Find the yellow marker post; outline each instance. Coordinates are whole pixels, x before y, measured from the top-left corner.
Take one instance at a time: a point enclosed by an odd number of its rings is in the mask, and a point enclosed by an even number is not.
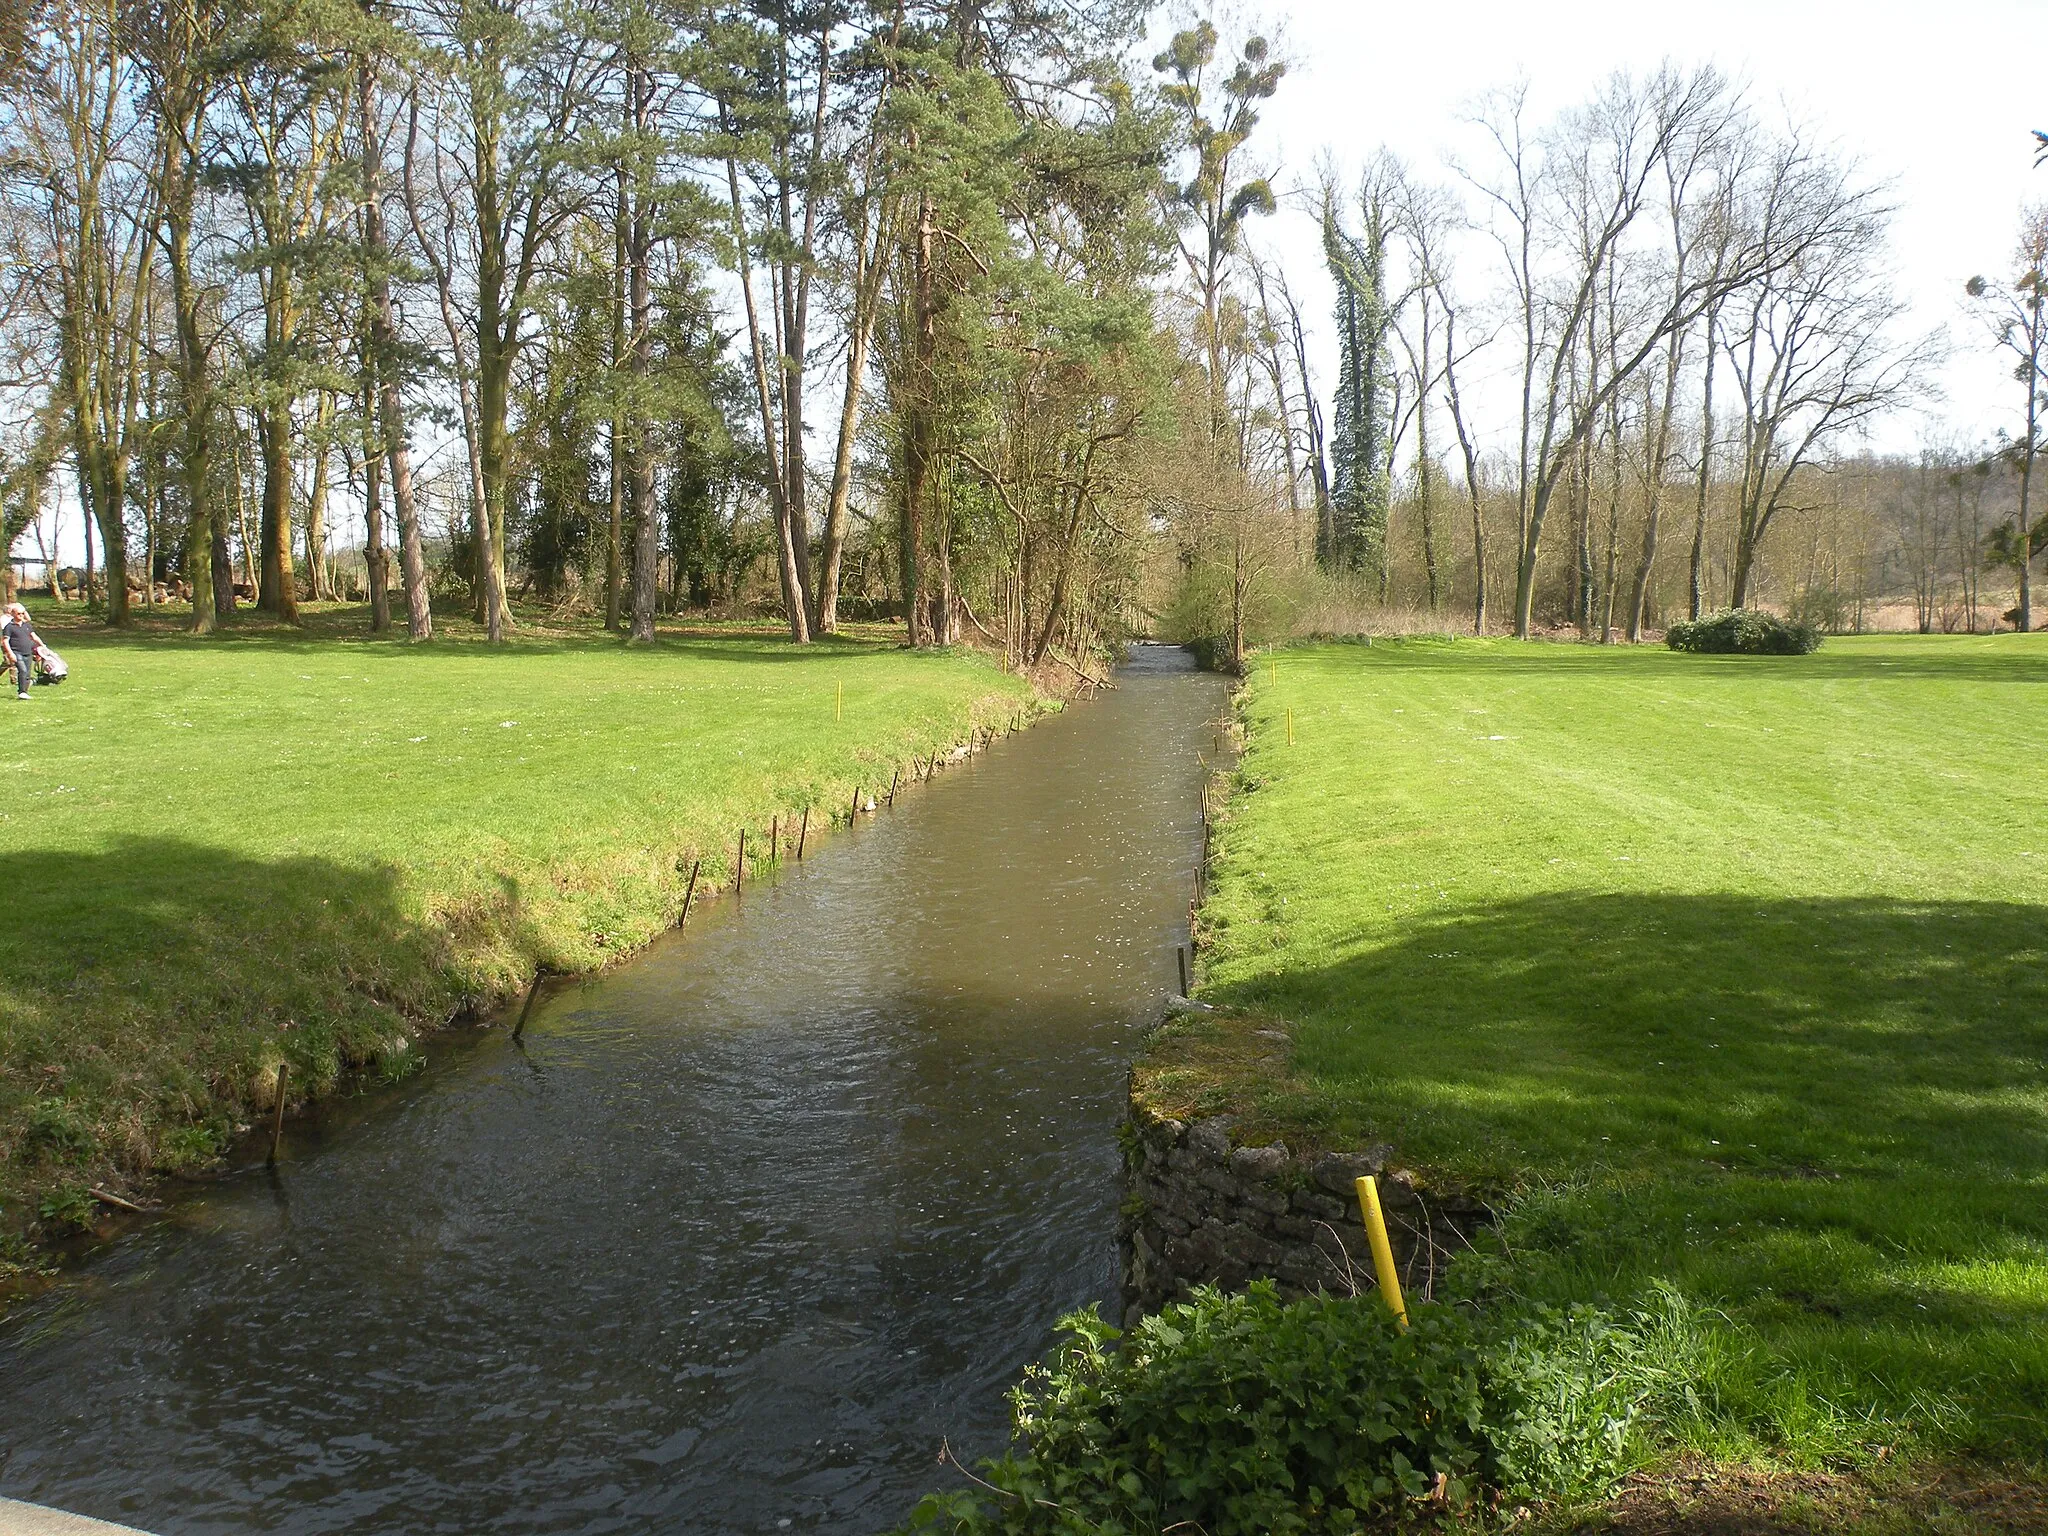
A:
[[[1408,1319],[1393,1255],[1377,1192],[1376,1181],[1372,1176],[1360,1176],[1355,1185],[1372,1252],[1379,1289],[1386,1304],[1395,1317],[1399,1328],[1406,1331]]]
[[[1294,724],[1291,706],[1286,711],[1287,742],[1290,747],[1294,745]]]
[[[839,721],[843,715],[843,681],[836,683],[835,710],[835,721]]]

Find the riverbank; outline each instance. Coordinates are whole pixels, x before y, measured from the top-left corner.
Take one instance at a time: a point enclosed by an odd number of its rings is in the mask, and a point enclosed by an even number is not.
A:
[[[791,857],[808,808],[810,839],[848,817],[856,789],[879,797],[895,772],[1038,707],[1030,686],[973,653],[911,654],[883,630],[863,630],[799,651],[761,627],[666,628],[657,647],[629,650],[597,630],[531,622],[496,652],[453,623],[428,648],[361,636],[360,614],[336,610],[291,631],[252,625],[203,642],[147,625],[117,636],[47,611],[37,619],[71,664],[71,681],[8,706],[6,758],[13,793],[0,813],[0,861],[14,903],[0,949],[0,1260],[27,1262],[31,1240],[80,1229],[149,1174],[206,1168],[275,1096],[281,1068],[288,1102],[330,1091],[352,1067],[404,1075],[419,1033],[506,999],[536,972],[584,973],[631,952],[674,925],[699,859],[698,899],[732,883],[742,828],[750,867],[769,857],[771,827]]]
[[[1700,658],[1656,650],[1433,641],[1301,647],[1260,662],[1240,699],[1250,741],[1215,836],[1198,992],[1226,1015],[1184,1019],[1161,1033],[1135,1079],[1139,1104],[1169,1117],[1234,1116],[1233,1141],[1293,1152],[1374,1147],[1423,1187],[1485,1201],[1502,1214],[1502,1240],[1447,1262],[1439,1295],[1600,1305],[1621,1322],[1655,1313],[1666,1355],[1637,1453],[1785,1467],[1870,1467],[1978,1458],[2036,1473],[2048,1460],[2048,1211],[2041,1171],[2048,1159],[2048,790],[2038,773],[2048,651],[2036,637],[1842,639],[1808,658]]]

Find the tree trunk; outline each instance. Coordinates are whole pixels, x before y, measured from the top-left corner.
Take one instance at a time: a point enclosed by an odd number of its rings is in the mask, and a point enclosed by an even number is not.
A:
[[[85,560],[82,582],[83,600],[89,609],[97,604],[95,535],[94,531],[97,515],[90,505],[90,498],[81,473],[80,477],[80,498],[84,512],[82,520]]]
[[[261,406],[257,416],[264,471],[260,524],[262,562],[257,607],[274,614],[284,623],[298,622],[296,583],[291,544],[291,515],[292,464],[290,446],[292,423],[288,406],[280,402]]]
[[[1487,618],[1486,544],[1478,459],[1474,445],[1463,419],[1461,398],[1456,381],[1455,312],[1447,317],[1445,378],[1446,397],[1464,465],[1472,532],[1472,545],[1475,570],[1474,634],[1484,634]]]
[[[127,539],[123,516],[124,488],[116,475],[103,504],[108,510],[99,514],[103,548],[103,572],[106,590],[106,620],[109,626],[120,627],[129,624],[130,610],[127,577]]]
[[[329,482],[330,455],[328,438],[335,406],[333,392],[322,391],[317,400],[311,447],[316,456],[305,529],[310,596],[315,601],[328,600],[333,594],[325,555],[326,516]]]
[[[1747,606],[1749,585],[1752,577],[1754,558],[1754,541],[1751,537],[1739,536],[1733,572],[1729,607],[1739,609]]]
[[[833,474],[822,538],[816,609],[818,634],[831,633],[837,630],[837,604],[849,512],[851,472],[869,346],[880,308],[880,279],[886,267],[888,220],[879,218],[874,248],[866,257],[863,270],[856,274],[855,307],[848,344],[847,372],[837,438]]]
[[[1541,535],[1555,487],[1555,475],[1539,471],[1532,491],[1518,563],[1515,608],[1515,634],[1518,639],[1528,639],[1531,632],[1534,584]]]
[[[389,595],[389,558],[386,543],[382,497],[383,467],[381,457],[373,450],[364,458],[364,500],[366,531],[365,562],[371,612],[370,627],[372,633],[383,633],[391,627]]]
[[[217,623],[231,617],[236,608],[233,569],[223,508],[216,501],[212,506],[211,546],[208,553],[211,570],[214,618]]]
[[[408,639],[418,643],[432,638],[431,601],[413,480],[413,473],[394,356],[395,322],[387,280],[380,268],[372,287],[372,330],[377,389],[377,415],[382,445],[390,473],[392,499],[400,536],[400,569],[408,613]],[[378,245],[381,250],[381,218],[374,220]]]
[[[479,334],[476,418],[476,480],[472,520],[477,576],[477,602],[490,644],[504,641],[508,611],[504,586],[503,525],[509,450],[509,360],[502,341],[485,329]]]
[[[744,212],[736,159],[728,157],[727,164],[731,219],[750,344],[750,352],[767,461],[766,481],[776,522],[778,574],[792,641],[801,644],[810,640],[809,595],[801,583],[793,542],[786,480],[780,461],[780,444],[754,288]]]
[[[630,426],[630,493],[634,540],[631,641],[644,644],[654,642],[658,575],[658,528],[655,503],[655,455],[650,422],[646,418],[644,404],[651,367],[653,311],[649,271],[653,238],[652,191],[644,184],[634,189],[628,236],[630,327],[630,368],[637,417]],[[642,66],[629,69],[628,93],[636,130],[644,132],[653,84]]]
[[[1632,644],[1640,641],[1658,546],[1672,426],[1682,364],[1684,328],[1675,328],[1668,344],[1664,390],[1649,443],[1644,534],[1633,581],[1627,618],[1627,638]]]
[[[1688,617],[1696,621],[1703,613],[1706,528],[1714,437],[1713,390],[1717,354],[1716,337],[1717,311],[1709,310],[1706,321],[1699,467],[1696,482],[1695,522],[1690,554],[1688,585]]]
[[[913,647],[937,643],[929,610],[926,537],[931,516],[936,464],[936,449],[932,398],[936,353],[936,306],[935,277],[936,208],[928,192],[920,196],[917,230],[913,249],[911,382],[904,411],[906,539],[911,587],[908,594],[909,634]],[[1036,662],[1050,642],[1054,616],[1050,615],[1033,657]]]
[[[179,133],[166,133],[167,248],[178,349],[179,383],[183,421],[182,482],[190,515],[186,566],[192,589],[192,630],[200,634],[212,631],[217,620],[212,552],[216,535],[210,436],[212,416],[208,353],[202,338],[198,296],[191,272],[190,251],[192,220],[191,168],[178,159]]]
[[[609,516],[605,555],[605,628],[615,633],[621,628],[624,555],[625,452],[626,429],[622,408],[615,405],[609,427]],[[618,169],[615,213],[614,270],[612,277],[612,360],[615,370],[626,367],[626,294],[628,201],[624,163]],[[630,117],[630,100],[624,109]]]
[[[2037,451],[2038,416],[2041,395],[2036,364],[2030,358],[2025,371],[2028,381],[2028,401],[2026,417],[2026,436],[2022,454],[2017,515],[2018,527],[2016,629],[2021,632],[2031,631],[2031,563],[2032,555],[2030,509],[2031,478]]]
[[[400,536],[400,570],[408,614],[408,640],[418,643],[432,638],[432,620],[430,599],[397,366],[397,328],[390,291],[388,251],[381,193],[382,145],[375,130],[376,67],[366,54],[360,65],[359,107],[362,127],[364,223],[369,281],[370,369],[379,444],[389,470],[392,501]]]

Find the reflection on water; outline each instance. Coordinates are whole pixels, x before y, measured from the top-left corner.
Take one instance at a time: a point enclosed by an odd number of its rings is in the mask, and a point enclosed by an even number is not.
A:
[[[1195,855],[1201,766],[1223,685],[1188,671],[1181,653],[1141,648],[1117,691],[1004,742],[813,857],[693,915],[690,931],[616,973],[542,996],[519,1049],[500,1031],[438,1049],[427,1072],[362,1117],[298,1136],[276,1176],[257,1169],[211,1189],[93,1263],[86,1277],[0,1323],[0,1493],[173,1533],[877,1531],[901,1519],[916,1492],[945,1480],[934,1458],[943,1435],[966,1457],[1000,1444],[1004,1387],[1046,1344],[1057,1313],[1113,1294],[1117,1122],[1133,1039],[1172,983]]]

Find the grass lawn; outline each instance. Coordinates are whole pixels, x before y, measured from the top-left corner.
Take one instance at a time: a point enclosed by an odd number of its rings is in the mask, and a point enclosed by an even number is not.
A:
[[[1466,1261],[1465,1287],[1658,1311],[1679,1393],[1665,1404],[1670,1436],[1695,1452],[1801,1461],[1975,1454],[2040,1467],[2048,1448],[2048,637],[1838,639],[1810,658],[1697,658],[1656,650],[1442,640],[1307,647],[1259,664],[1244,700],[1250,738],[1204,915],[1207,997],[1291,1023],[1292,1063],[1207,1092],[1278,1130],[1331,1144],[1389,1141],[1426,1176],[1493,1194],[1507,1207],[1505,1254]]]
[[[0,849],[11,919],[0,927],[0,1241],[88,1216],[87,1185],[114,1174],[203,1164],[225,1146],[238,1119],[273,1096],[277,1064],[288,1061],[291,1094],[329,1087],[348,1063],[403,1065],[407,1034],[519,987],[537,966],[582,971],[645,942],[675,920],[691,859],[703,856],[705,887],[730,884],[736,831],[765,848],[772,816],[844,821],[856,785],[887,785],[892,765],[964,739],[969,721],[1009,720],[1031,702],[1028,687],[972,654],[910,654],[881,630],[796,649],[762,629],[670,631],[655,648],[630,650],[598,631],[529,627],[496,652],[456,620],[425,648],[364,636],[361,610],[316,611],[302,632],[250,625],[201,642],[162,627],[119,636],[44,609],[37,621],[71,665],[70,682],[2,703]]]

